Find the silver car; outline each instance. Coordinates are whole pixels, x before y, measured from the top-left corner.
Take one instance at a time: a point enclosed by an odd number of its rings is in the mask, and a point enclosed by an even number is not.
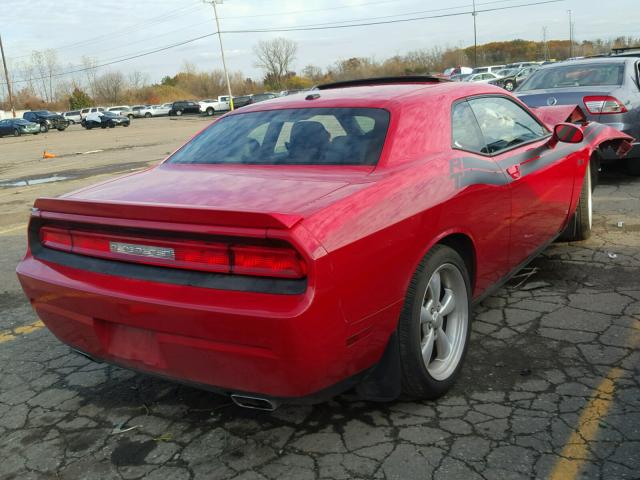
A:
[[[516,96],[530,107],[561,105],[578,105],[584,112],[588,120],[609,125],[631,136],[636,140],[626,159],[629,173],[640,176],[640,89],[640,57],[621,57],[609,56],[567,61],[544,66],[535,72],[515,90]],[[607,161],[618,159],[615,152],[609,147],[602,152],[602,160]]]

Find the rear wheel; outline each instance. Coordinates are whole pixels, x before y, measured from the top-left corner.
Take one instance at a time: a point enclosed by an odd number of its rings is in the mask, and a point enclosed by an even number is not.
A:
[[[145,113],[144,117],[147,118],[151,118],[151,116],[152,116],[150,112],[146,112],[148,113]]]
[[[471,313],[471,294],[469,274],[463,260],[455,250],[443,245],[437,245],[424,257],[414,274],[407,292],[403,309],[398,325],[398,335],[402,373],[402,387],[405,394],[415,398],[432,399],[442,396],[452,387],[459,373],[467,348],[470,331]]]
[[[592,169],[591,162],[586,170],[577,207],[566,228],[559,239],[563,241],[580,241],[588,239],[591,235],[593,218],[592,181]]]

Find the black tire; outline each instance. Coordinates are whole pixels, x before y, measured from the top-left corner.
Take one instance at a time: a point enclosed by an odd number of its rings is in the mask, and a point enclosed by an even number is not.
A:
[[[43,133],[47,133],[49,130],[49,126],[45,124],[41,124],[40,127],[40,132]]]
[[[581,241],[586,240],[591,236],[592,226],[592,194],[593,190],[592,185],[592,164],[591,162],[586,170],[577,207],[575,212],[569,220],[567,226],[560,236],[559,240],[568,242],[573,241]]]
[[[129,119],[130,120],[134,118],[134,115],[132,114],[128,114],[127,116]]]
[[[410,282],[397,328],[402,375],[402,392],[411,398],[434,399],[445,394],[453,385],[458,376],[468,348],[472,314],[470,278],[464,261],[456,251],[444,245],[436,245],[424,257],[418,266]],[[421,349],[423,338],[424,326],[421,322],[421,311],[430,280],[436,271],[440,272],[444,267],[459,272],[465,288],[465,298],[457,300],[461,312],[467,313],[459,316],[467,319],[460,322],[466,322],[466,330],[459,331],[458,340],[464,344],[457,346],[457,363],[451,361],[452,372],[442,379],[437,379],[427,370]],[[443,315],[439,322],[450,322],[449,316]]]
[[[640,158],[629,158],[625,160],[625,163],[626,171],[629,175],[636,176],[640,176]]]
[[[512,92],[515,88],[515,82],[511,80],[507,80],[504,84],[504,87],[507,91]]]
[[[215,111],[213,107],[208,107],[206,110],[207,117],[208,116],[213,116],[215,113]]]
[[[14,137],[18,137],[21,136],[21,131],[17,128],[15,128],[13,134]]]
[[[100,128],[105,129],[107,128],[107,124],[103,123],[101,123]]]
[[[57,130],[61,132],[63,131],[68,127],[58,127]]]
[[[123,122],[122,125],[124,127],[129,127],[130,123],[128,122]]]
[[[146,112],[144,116],[146,118],[150,118],[152,117],[151,113],[147,112]]]
[[[177,110],[175,113],[176,116],[182,116],[183,113],[182,110]]]

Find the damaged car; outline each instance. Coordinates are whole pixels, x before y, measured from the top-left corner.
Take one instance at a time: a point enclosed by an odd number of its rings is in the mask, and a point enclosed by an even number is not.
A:
[[[320,402],[353,387],[363,399],[389,401],[401,395],[430,400],[446,393],[457,380],[469,345],[473,306],[494,291],[562,234],[577,241],[589,237],[592,224],[591,158],[604,142],[623,155],[633,138],[598,122],[575,123],[548,121],[566,112],[533,111],[502,88],[480,83],[455,83],[433,77],[410,76],[338,82],[296,95],[250,105],[222,116],[157,166],[55,198],[37,198],[28,225],[28,251],[16,269],[21,285],[39,317],[63,343],[91,358],[229,395],[240,406],[270,411],[282,403]]]

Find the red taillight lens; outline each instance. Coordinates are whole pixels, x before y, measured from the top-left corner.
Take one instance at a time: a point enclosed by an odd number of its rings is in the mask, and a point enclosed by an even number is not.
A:
[[[272,248],[257,246],[232,246],[233,257],[232,272],[237,274],[267,276],[274,276],[290,278],[300,278],[305,276],[305,264],[295,250],[286,248]]]
[[[586,96],[583,100],[586,108],[590,114],[607,114],[626,113],[627,111],[626,107],[617,99],[611,96]]]
[[[48,227],[41,227],[40,238],[43,246],[54,249],[84,255],[123,261],[175,268],[245,275],[287,278],[303,278],[306,274],[306,265],[298,253],[290,247],[281,246],[237,245],[184,240],[142,238]]]
[[[60,250],[71,251],[72,249],[72,241],[70,233],[66,230],[59,229],[55,228],[45,227],[40,229],[40,239],[43,246]]]

